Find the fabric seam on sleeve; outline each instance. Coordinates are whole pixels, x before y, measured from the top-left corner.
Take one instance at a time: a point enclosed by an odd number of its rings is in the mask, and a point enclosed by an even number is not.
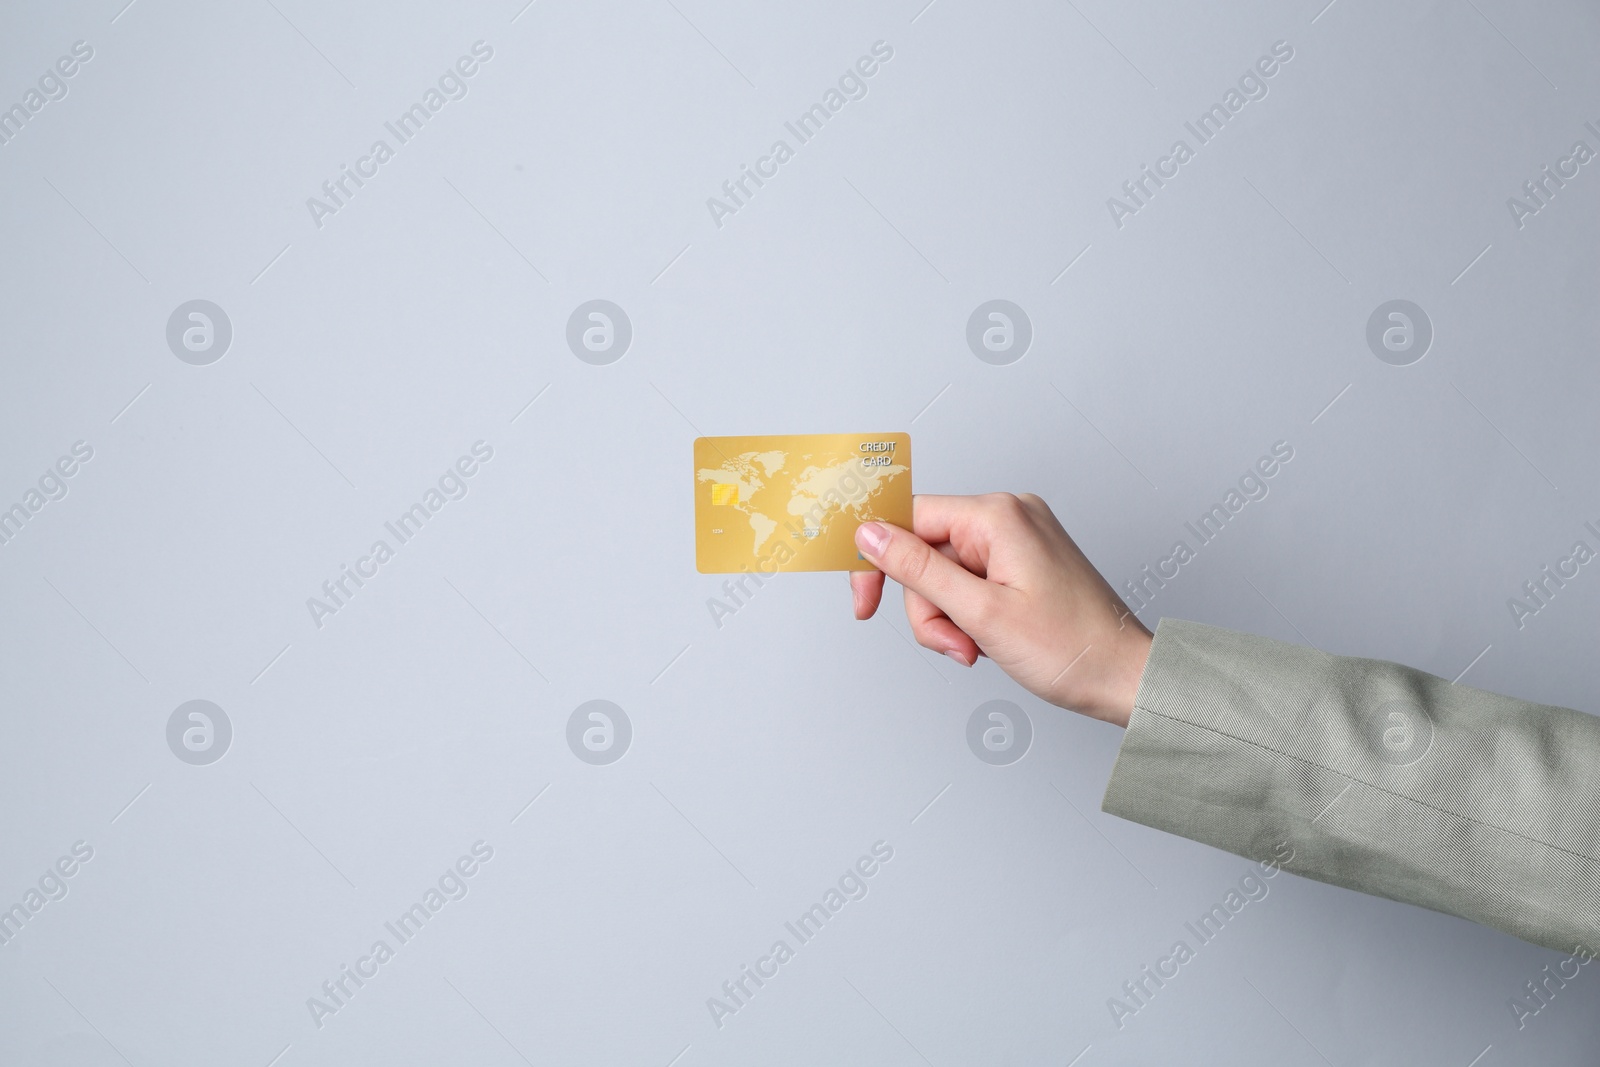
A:
[[[1136,703],[1135,708],[1168,721],[1208,732],[1304,764],[1318,768],[1402,800],[1487,828],[1594,863],[1600,863],[1600,857],[1575,851],[1466,814],[1449,810],[1416,798],[1355,777],[1347,773],[1261,743],[1242,738],[1222,730],[1163,713]]]

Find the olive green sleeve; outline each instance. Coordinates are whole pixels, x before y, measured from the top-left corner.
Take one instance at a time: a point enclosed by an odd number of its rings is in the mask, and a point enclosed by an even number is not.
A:
[[[1102,805],[1105,812],[1255,859],[1267,858],[1285,844],[1294,852],[1284,869],[1322,881],[1456,915],[1560,952],[1600,947],[1600,718],[1582,712],[1491,694],[1394,663],[1328,654],[1278,641],[1187,621],[1163,618],[1159,623]]]

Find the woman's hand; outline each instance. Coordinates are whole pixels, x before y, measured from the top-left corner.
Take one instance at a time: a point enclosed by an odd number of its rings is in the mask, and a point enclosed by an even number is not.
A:
[[[1025,688],[1051,703],[1126,727],[1152,637],[1071,539],[1040,496],[994,493],[978,496],[914,496],[912,531],[880,522],[862,523],[856,534],[857,547],[880,570],[850,573],[857,619],[871,618],[881,599],[886,574],[902,584],[909,623],[920,644],[969,666],[985,654]]]

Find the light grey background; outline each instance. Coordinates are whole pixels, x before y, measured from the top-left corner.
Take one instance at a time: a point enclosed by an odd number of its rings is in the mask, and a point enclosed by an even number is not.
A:
[[[1600,18],[1591,4],[1494,0],[1177,3],[557,1],[426,3],[9,3],[0,17],[0,106],[10,107],[79,40],[94,54],[0,151],[4,389],[0,389],[0,506],[11,507],[79,440],[94,454],[0,551],[0,906],[10,907],[81,840],[94,854],[0,951],[0,1064],[456,1064],[1592,1064],[1600,1031],[1600,972],[1589,969],[1520,1030],[1507,1002],[1559,956],[1453,918],[1282,875],[1120,1030],[1106,1004],[1250,870],[1251,863],[1098,812],[1119,732],[1035,701],[985,661],[971,671],[914,646],[898,603],[858,624],[841,574],[784,576],[714,623],[723,579],[693,569],[689,447],[693,435],[910,430],[919,492],[1038,491],[1118,588],[1154,562],[1278,440],[1295,458],[1140,614],[1188,618],[1412,665],[1496,691],[1593,710],[1600,576],[1591,564],[1519,629],[1506,602],[1600,520],[1595,486],[1600,162],[1589,163],[1519,228],[1506,202],[1600,123]],[[878,840],[894,859],[720,1029],[706,1004]],[[1135,215],[1114,223],[1107,203],[1280,40],[1294,58]],[[306,605],[480,439],[494,457],[320,629]],[[480,839],[494,858],[320,1028],[307,1004]],[[306,205],[480,39],[494,56],[320,228]],[[722,226],[706,205],[879,40],[894,56]],[[1391,367],[1367,348],[1367,317],[1392,298],[1422,306],[1436,335],[1420,362]],[[980,762],[965,740],[974,707],[1011,699],[1031,718],[1032,749],[1008,767]],[[593,298],[625,308],[634,336],[622,359],[596,367],[567,349],[568,315]],[[167,318],[195,298],[224,308],[234,339],[219,362],[190,366],[167,348]],[[1034,340],[1009,366],[980,361],[966,345],[967,316],[993,298],[1025,309]],[[633,735],[623,759],[592,766],[567,747],[567,717],[596,698],[625,709]],[[168,716],[198,698],[222,707],[234,733],[223,759],[192,766],[167,747]]]

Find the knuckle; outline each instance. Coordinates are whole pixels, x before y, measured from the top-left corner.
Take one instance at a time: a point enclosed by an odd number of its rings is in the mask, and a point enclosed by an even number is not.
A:
[[[979,495],[976,499],[978,504],[983,511],[989,514],[996,514],[1004,508],[1006,499],[1014,495],[1006,492],[992,492]]]
[[[920,583],[929,570],[931,549],[925,542],[906,545],[899,561],[902,584],[915,586]]]
[[[1036,494],[1032,493],[1025,493],[1020,496],[1024,511],[1031,525],[1038,529],[1045,530],[1059,526],[1059,521],[1045,500]]]
[[[1023,499],[1016,494],[1008,492],[993,493],[991,507],[996,518],[1001,521],[1012,522],[1026,518],[1028,513],[1028,508]]]

